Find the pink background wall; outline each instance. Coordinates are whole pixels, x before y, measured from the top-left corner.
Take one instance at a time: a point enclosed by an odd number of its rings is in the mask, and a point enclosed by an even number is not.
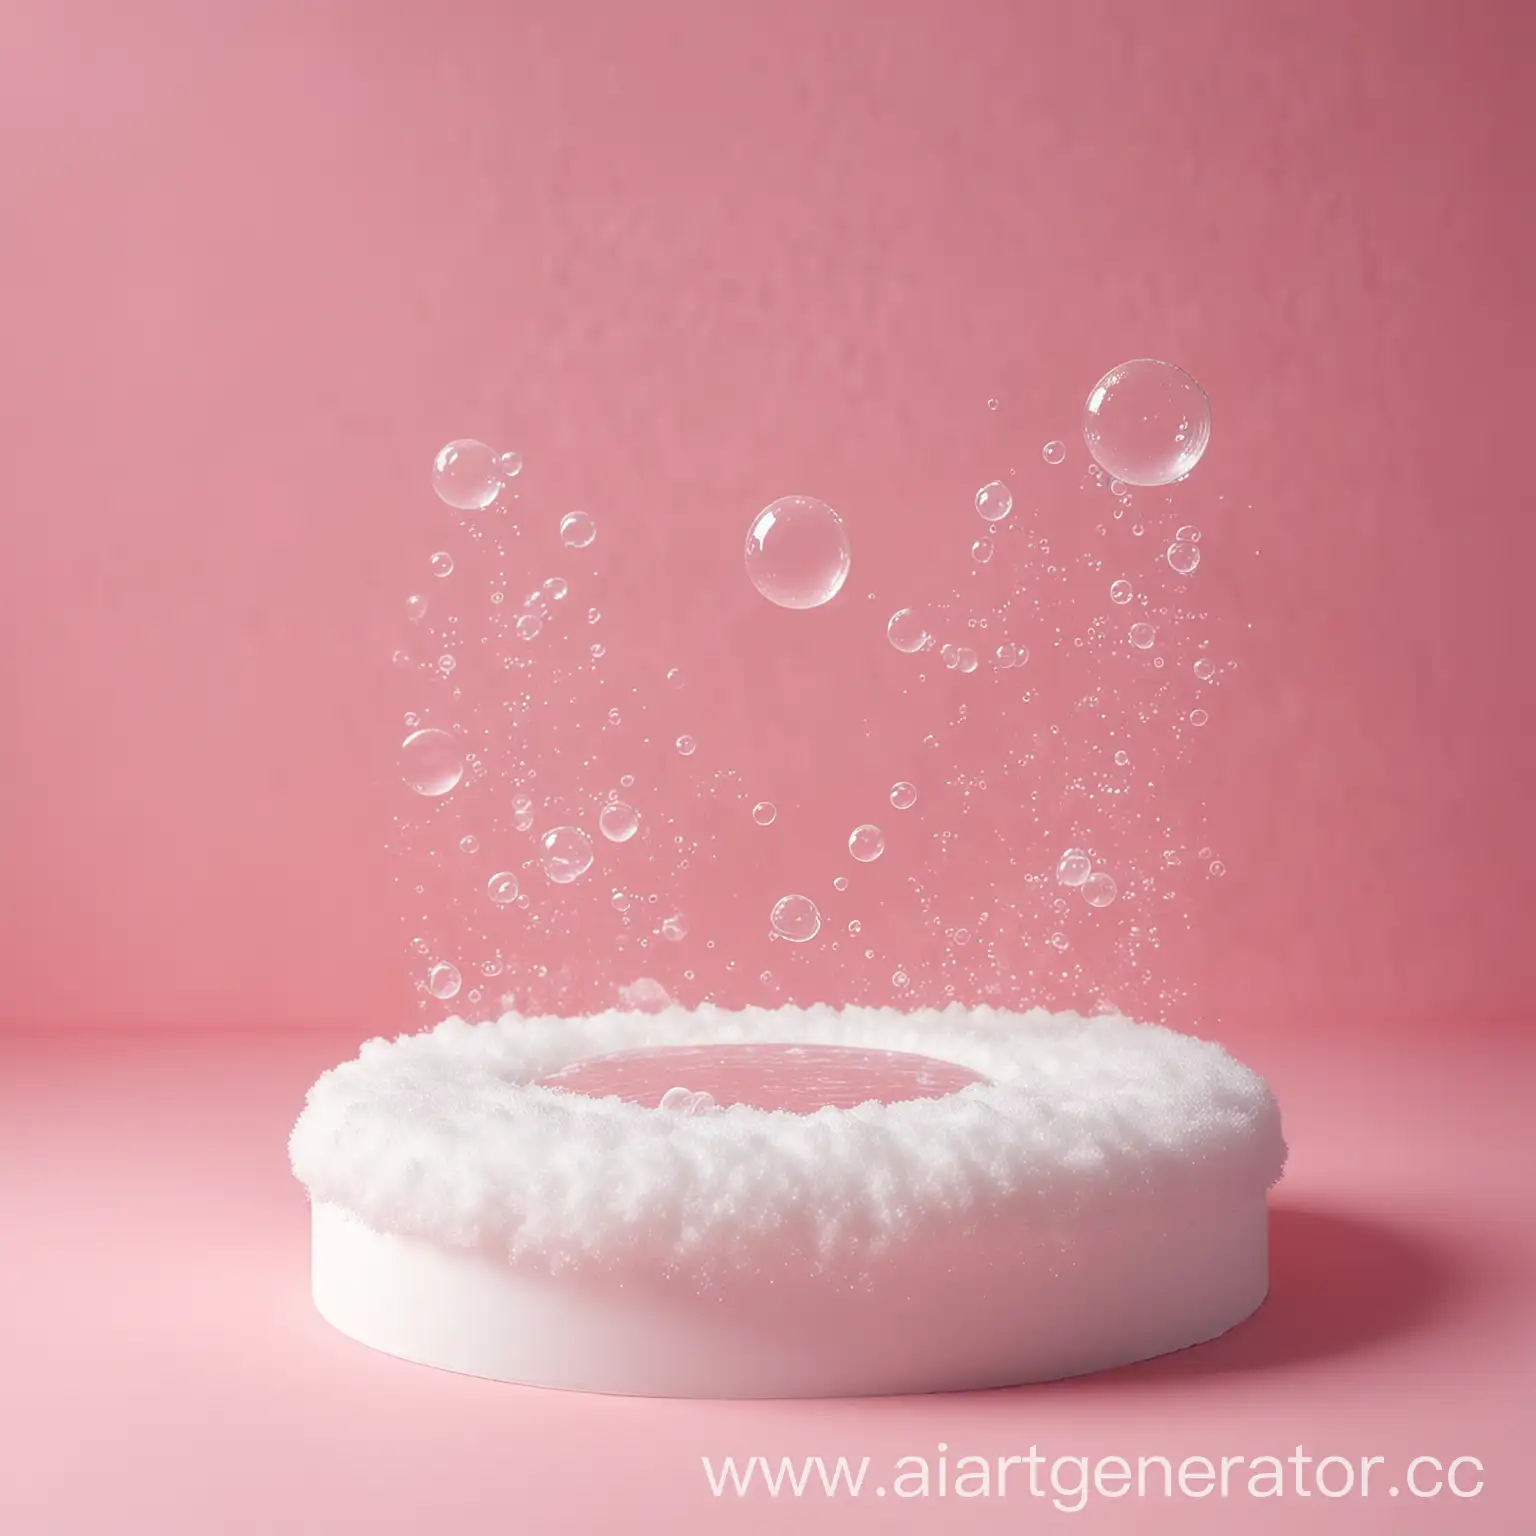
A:
[[[67,0],[0,12],[0,482],[5,725],[0,1017],[12,1025],[247,1024],[405,1020],[398,904],[383,843],[395,810],[400,604],[439,538],[424,472],[441,441],[473,434],[522,448],[549,510],[586,505],[599,519],[608,641],[642,671],[685,661],[719,766],[766,773],[794,734],[755,725],[736,680],[792,708],[813,743],[882,685],[836,666],[935,564],[958,581],[969,563],[958,533],[933,531],[984,477],[1068,438],[1092,379],[1123,356],[1167,356],[1193,371],[1216,402],[1216,433],[1196,483],[1233,509],[1208,527],[1204,583],[1244,625],[1241,686],[1227,690],[1194,774],[1231,875],[1201,916],[1204,1005],[1227,1019],[1358,1010],[1386,1022],[1448,1010],[1506,1020],[1525,1005],[1533,966],[1524,924],[1533,817],[1517,730],[1530,705],[1529,281],[1530,13],[1517,5],[1168,3],[639,5],[113,5]],[[803,488],[843,508],[855,537],[855,571],[840,602],[790,631],[739,580],[745,522],[770,497]],[[869,740],[830,738],[829,827],[857,818],[854,786],[906,776],[873,708]],[[696,911],[722,908],[763,844],[729,845],[689,893]],[[1004,715],[974,743],[978,760],[1016,729]],[[815,760],[779,796],[812,804]]]

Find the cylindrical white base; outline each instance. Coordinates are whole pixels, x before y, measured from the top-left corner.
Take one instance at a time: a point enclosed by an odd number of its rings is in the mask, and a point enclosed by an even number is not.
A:
[[[745,1275],[708,1291],[646,1275],[548,1274],[514,1266],[499,1255],[376,1231],[339,1205],[313,1203],[313,1294],[319,1313],[341,1332],[365,1345],[421,1364],[522,1384],[626,1395],[713,1398],[853,1396],[963,1390],[1058,1379],[1131,1363],[1214,1338],[1250,1315],[1267,1294],[1267,1202],[1260,1194],[1161,1212],[1121,1204],[1062,1236],[1058,1261],[1043,1263],[1037,1246],[1026,1263],[1007,1232],[954,1232],[891,1259],[856,1286],[809,1274]]]

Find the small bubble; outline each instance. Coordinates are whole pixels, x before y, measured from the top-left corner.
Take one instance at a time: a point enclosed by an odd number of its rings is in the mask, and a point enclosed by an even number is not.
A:
[[[879,828],[871,824],[862,824],[854,829],[848,840],[849,851],[853,858],[863,863],[871,862],[880,857],[885,847],[884,835]]]
[[[1166,554],[1167,562],[1176,573],[1183,575],[1191,575],[1200,563],[1200,549],[1194,542],[1177,539],[1169,545]]]
[[[988,399],[986,403],[988,410],[995,411],[999,408],[1000,402],[996,396]]]
[[[977,670],[979,663],[977,652],[972,647],[962,646],[957,649],[956,667],[963,673],[972,673]]]
[[[1201,708],[1197,708],[1191,711],[1188,718],[1191,725],[1197,727],[1203,726],[1208,722],[1209,716],[1207,711]]]
[[[404,740],[401,750],[401,769],[405,783],[418,794],[429,798],[447,794],[462,780],[465,760],[456,738],[448,732],[433,727],[414,732]]]
[[[1112,479],[1109,488],[1112,494],[1119,498],[1126,498],[1129,494],[1129,488],[1127,484],[1117,479]]]
[[[539,634],[542,628],[542,621],[537,614],[525,612],[519,616],[516,622],[516,631],[523,640],[531,640]]]
[[[990,522],[1000,521],[1008,516],[1012,509],[1013,501],[1009,488],[999,480],[987,484],[977,491],[975,498],[976,509],[983,518]]]
[[[850,919],[847,925],[848,932],[852,935],[858,935],[862,930],[862,923],[857,919]]]
[[[519,885],[516,875],[509,871],[501,871],[492,875],[487,882],[487,893],[492,903],[501,906],[509,905],[516,900],[519,893]]]
[[[492,593],[491,598],[491,604],[499,606],[505,602],[505,594],[499,590]]]
[[[1092,872],[1092,864],[1087,854],[1077,849],[1068,849],[1060,858],[1056,867],[1056,879],[1060,884],[1070,887],[1080,887],[1087,881]]]
[[[772,824],[776,818],[777,813],[776,808],[771,802],[761,801],[754,805],[751,813],[753,821],[759,826],[766,827]]]
[[[1066,456],[1065,444],[1058,440],[1053,440],[1043,445],[1042,454],[1045,462],[1050,465],[1058,465],[1062,463]]]
[[[591,867],[594,857],[593,845],[585,833],[573,826],[560,826],[547,831],[540,840],[541,853],[540,860],[548,879],[553,883],[562,885],[574,882]]]
[[[482,963],[481,968],[482,975],[488,978],[493,978],[501,974],[503,967],[501,960],[492,958]]]
[[[1143,650],[1149,649],[1154,643],[1156,634],[1155,629],[1152,625],[1145,622],[1138,622],[1130,626],[1128,634],[1130,643],[1137,648]]]
[[[665,678],[667,684],[675,689],[681,689],[685,684],[684,674],[680,668],[674,667],[666,671]]]
[[[589,652],[593,659],[601,659],[605,652],[605,646],[600,642],[589,645]]]
[[[634,775],[626,773],[620,777],[619,783],[622,788],[628,788],[633,786],[635,782]]]
[[[405,606],[408,619],[413,622],[417,622],[424,618],[429,608],[429,599],[423,594],[412,594],[405,599]]]
[[[627,803],[614,799],[603,806],[598,817],[600,831],[608,840],[621,844],[633,837],[638,830],[640,819],[637,811]]]
[[[821,924],[820,913],[811,899],[803,895],[791,894],[781,898],[772,909],[770,920],[773,930],[782,937],[793,942],[807,942],[819,932]]]
[[[1130,760],[1128,752],[1119,749],[1114,756],[1114,760],[1116,764],[1123,767],[1129,764]]]
[[[501,489],[503,477],[499,455],[484,443],[470,439],[460,439],[449,443],[438,452],[433,461],[432,485],[440,499],[457,510],[470,511],[482,510],[493,502]]]
[[[1002,668],[1011,668],[1018,664],[1018,647],[1011,643],[1006,643],[996,648],[995,657],[998,666]]]
[[[431,555],[429,563],[433,575],[440,578],[450,576],[454,569],[454,561],[451,555],[445,551],[438,551]]]
[[[1110,587],[1110,597],[1114,603],[1122,605],[1129,603],[1132,599],[1134,593],[1131,583],[1123,579],[1114,581]]]
[[[535,817],[534,803],[528,796],[520,795],[513,798],[512,802],[515,830],[526,831],[532,827]]]
[[[590,515],[583,511],[572,511],[562,517],[559,527],[559,535],[563,544],[572,549],[584,548],[593,542],[596,531],[595,524]]]
[[[934,642],[918,614],[914,610],[903,608],[894,613],[887,622],[887,636],[891,645],[900,652],[911,654],[929,648]]]
[[[1202,657],[1193,662],[1193,671],[1197,678],[1203,681],[1208,681],[1214,676],[1216,669],[1214,663],[1208,658]]]
[[[611,894],[611,905],[621,913],[627,911],[631,904],[630,898],[624,891],[616,889]]]
[[[404,716],[403,722],[407,730],[410,731],[417,729],[420,725],[420,717],[415,711],[408,711]]]
[[[1092,907],[1101,908],[1109,906],[1116,898],[1119,889],[1113,877],[1103,872],[1095,872],[1079,887],[1084,900]]]
[[[840,892],[845,892],[848,888],[849,882],[845,876],[836,876],[832,882],[834,888]]]
[[[440,1000],[448,1000],[454,997],[460,990],[462,979],[460,971],[451,962],[441,961],[432,966],[428,974],[428,989],[432,996]]]
[[[905,989],[909,984],[909,979],[908,974],[901,970],[896,970],[892,976],[892,983],[895,988],[899,990]]]
[[[1053,947],[1059,950],[1065,950],[1069,945],[1069,941],[1064,933],[1058,931],[1051,934],[1049,941]]]
[[[696,749],[697,743],[693,736],[685,733],[677,738],[675,743],[677,751],[682,755],[687,756],[692,755]]]
[[[599,622],[601,616],[599,611],[595,606],[588,610],[586,617],[588,624],[594,624]]]
[[[984,537],[976,540],[972,546],[971,552],[976,563],[983,564],[989,563],[993,555],[995,546],[992,540]]]
[[[660,924],[660,933],[666,939],[672,942],[678,942],[685,938],[688,932],[688,923],[686,917],[680,913],[669,916]]]
[[[461,851],[466,854],[473,854],[477,852],[480,846],[479,839],[473,834],[467,834],[460,838],[459,846]]]
[[[952,644],[946,644],[942,649],[940,654],[945,666],[952,671],[957,668],[960,660],[960,649]]]
[[[568,584],[563,578],[556,576],[548,577],[542,584],[541,590],[550,600],[557,601],[564,599],[568,592]]]
[[[892,806],[898,810],[906,810],[915,804],[918,794],[915,785],[907,781],[897,781],[890,790],[889,798]]]
[[[1176,532],[1175,537],[1176,541],[1196,543],[1200,542],[1202,536],[1199,528],[1192,525],[1183,525]]]
[[[515,478],[520,474],[523,467],[523,458],[520,452],[514,451],[507,451],[498,455],[495,461],[495,466],[499,476],[505,481]]]
[[[1219,860],[1213,860],[1208,867],[1209,873],[1214,876],[1222,876],[1225,872],[1225,866],[1223,862]]]

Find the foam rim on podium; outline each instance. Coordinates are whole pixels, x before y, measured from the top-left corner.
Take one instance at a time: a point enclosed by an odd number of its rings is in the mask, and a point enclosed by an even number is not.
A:
[[[1264,1080],[1213,1044],[1120,1017],[954,1007],[915,1013],[859,1008],[617,1011],[582,1019],[504,1017],[475,1026],[453,1017],[426,1033],[374,1040],[313,1084],[290,1140],[290,1163],[312,1198],[313,1288],[320,1313],[349,1337],[407,1359],[498,1379],[595,1391],[674,1396],[814,1396],[945,1390],[1050,1379],[1124,1364],[1212,1338],[1251,1314],[1267,1294],[1267,1195],[1287,1156],[1277,1106]],[[796,1113],[738,1105],[695,1116],[541,1086],[538,1080],[588,1058],[646,1046],[756,1043],[837,1045],[924,1055],[968,1067],[984,1079],[947,1096]]]

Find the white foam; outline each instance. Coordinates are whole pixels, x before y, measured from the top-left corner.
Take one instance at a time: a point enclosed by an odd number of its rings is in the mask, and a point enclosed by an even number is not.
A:
[[[1213,1044],[1120,1017],[953,1007],[914,1013],[860,1008],[616,1011],[583,1019],[507,1016],[474,1026],[454,1016],[427,1033],[366,1041],[357,1058],[328,1071],[312,1086],[289,1142],[291,1166],[314,1200],[351,1211],[376,1231],[503,1253],[522,1267],[554,1272],[574,1267],[857,1269],[924,1233],[1001,1220],[1037,1247],[1071,1243],[1074,1230],[1121,1207],[1186,1209],[1259,1197],[1280,1178],[1286,1155],[1277,1105],[1264,1080]],[[534,1080],[580,1059],[639,1046],[750,1041],[839,1044],[926,1054],[966,1065],[989,1079],[944,1098],[795,1114],[740,1106],[688,1117],[539,1086]]]

